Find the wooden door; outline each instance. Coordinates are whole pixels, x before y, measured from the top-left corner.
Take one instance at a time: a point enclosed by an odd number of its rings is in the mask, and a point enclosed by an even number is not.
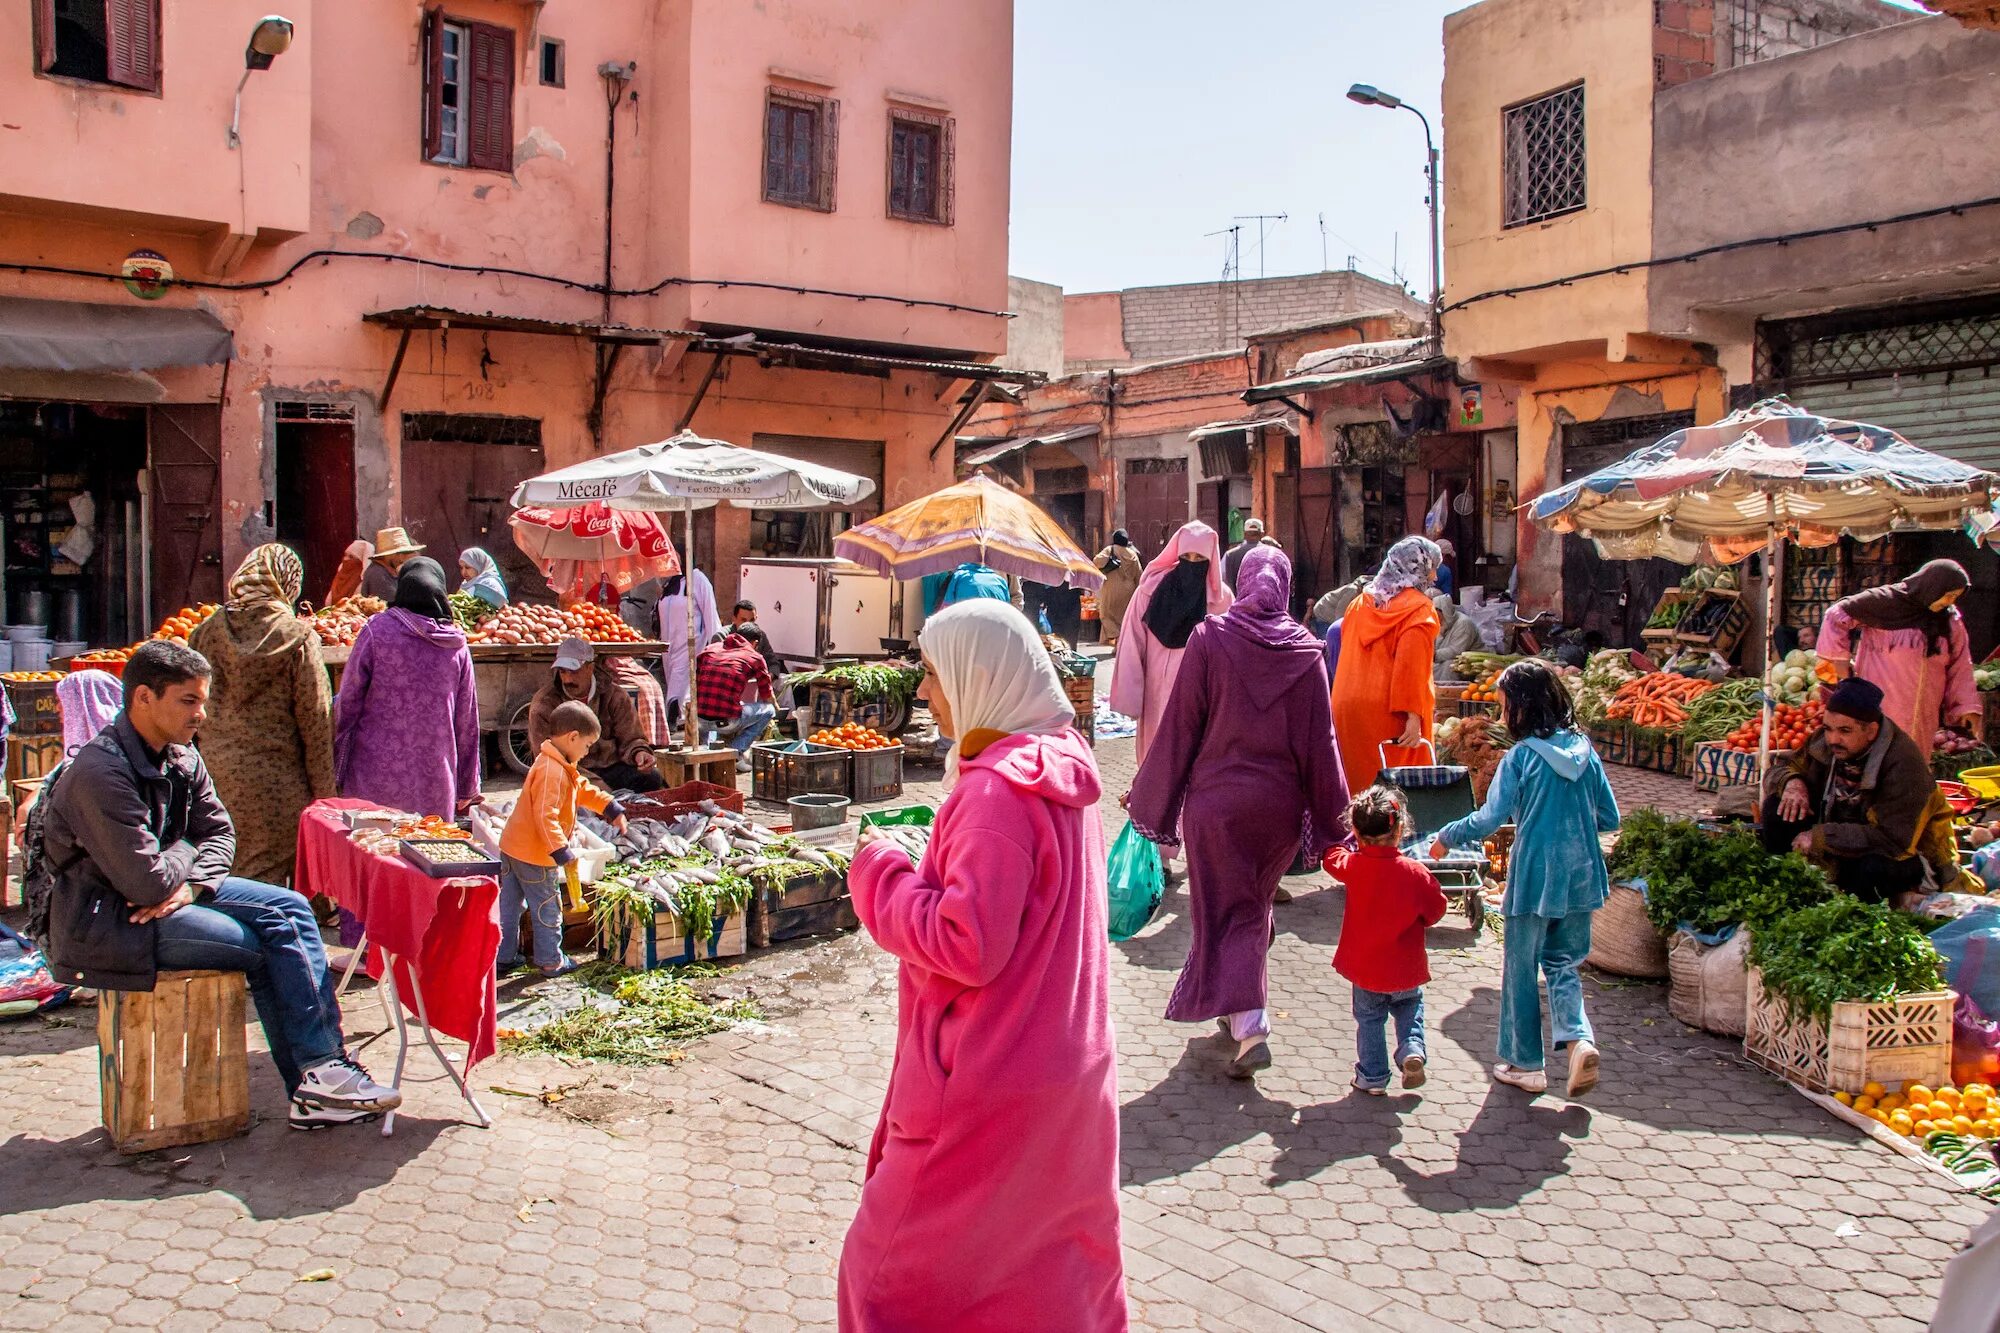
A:
[[[151,511],[152,596],[146,619],[153,624],[173,609],[221,601],[224,577],[221,555],[220,470],[221,411],[218,404],[154,406],[149,413],[148,453]]]
[[[304,597],[320,605],[337,571],[347,545],[358,538],[353,425],[343,421],[279,422],[276,428],[275,525],[277,540],[299,552],[305,569]]]
[[[542,446],[431,440],[405,443],[402,452],[402,524],[430,556],[446,568],[448,586],[458,585],[457,558],[462,549],[481,546],[495,558],[514,599],[547,603],[554,600],[543,575],[515,544],[508,522],[512,510],[508,500],[516,484],[545,470]]]
[[[1144,560],[1149,560],[1158,554],[1189,517],[1187,462],[1185,458],[1137,458],[1126,461],[1124,495],[1125,517],[1124,526]]]

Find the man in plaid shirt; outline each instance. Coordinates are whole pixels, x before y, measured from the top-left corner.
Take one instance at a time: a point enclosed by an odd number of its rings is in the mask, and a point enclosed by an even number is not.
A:
[[[762,656],[747,638],[731,632],[721,642],[702,651],[695,660],[697,715],[705,725],[736,729],[726,737],[729,745],[738,752],[738,771],[747,771],[750,766],[748,751],[777,715],[771,676]],[[754,691],[755,698],[746,699]]]

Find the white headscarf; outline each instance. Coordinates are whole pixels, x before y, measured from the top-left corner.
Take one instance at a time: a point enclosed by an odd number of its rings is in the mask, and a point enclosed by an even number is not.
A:
[[[1045,646],[1026,617],[1009,603],[994,599],[977,599],[955,604],[927,621],[920,632],[919,645],[938,675],[939,684],[948,701],[958,739],[947,756],[947,781],[956,780],[962,739],[978,729],[1013,734],[1054,734],[1073,725],[1075,714]]]
[[[1424,588],[1433,580],[1443,560],[1443,553],[1437,544],[1421,536],[1407,536],[1391,546],[1368,589],[1369,596],[1380,606],[1407,588]]]

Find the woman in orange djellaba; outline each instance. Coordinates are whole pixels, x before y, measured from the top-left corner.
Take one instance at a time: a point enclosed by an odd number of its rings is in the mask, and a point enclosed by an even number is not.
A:
[[[1394,543],[1367,589],[1349,607],[1340,623],[1339,655],[1331,690],[1334,725],[1345,778],[1351,792],[1371,787],[1385,761],[1381,747],[1387,746],[1386,762],[1392,765],[1436,762],[1422,746],[1432,738],[1435,704],[1432,660],[1441,622],[1427,595],[1443,557],[1439,546],[1425,538],[1411,535]]]

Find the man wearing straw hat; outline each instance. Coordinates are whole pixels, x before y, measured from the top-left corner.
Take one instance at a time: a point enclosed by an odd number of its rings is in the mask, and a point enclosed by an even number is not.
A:
[[[425,547],[412,541],[403,527],[393,527],[377,531],[374,556],[364,575],[361,588],[361,593],[390,603],[394,600],[399,570],[409,559],[423,551]]]

